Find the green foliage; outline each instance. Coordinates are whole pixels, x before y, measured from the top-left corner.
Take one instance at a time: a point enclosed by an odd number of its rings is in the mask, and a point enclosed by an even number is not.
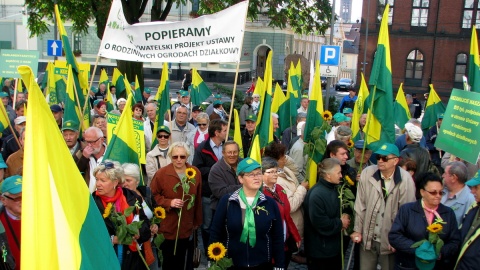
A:
[[[340,105],[335,96],[330,96],[329,101],[329,103],[328,110],[334,114],[337,112],[338,112],[339,106]]]
[[[165,238],[163,234],[157,234],[153,241],[154,245],[158,248],[160,248],[160,245],[164,242]]]
[[[135,211],[137,210],[137,202],[135,206],[131,206],[126,209],[123,214],[115,211],[114,207],[111,208],[111,211],[108,217],[114,225],[118,242],[118,244],[127,245],[132,244],[135,235],[139,235],[139,231],[144,221],[134,221],[127,225],[126,217],[131,215]]]

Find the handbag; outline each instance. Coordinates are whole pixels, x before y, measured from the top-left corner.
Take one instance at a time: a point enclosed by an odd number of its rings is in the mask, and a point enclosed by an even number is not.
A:
[[[143,247],[144,252],[145,256],[145,261],[146,261],[148,265],[150,265],[155,262],[155,254],[154,254],[152,249],[152,245],[149,239],[148,241],[144,242]]]
[[[193,255],[193,268],[198,268],[200,264],[201,260],[201,251],[199,247],[198,249],[198,243],[197,230],[194,230],[193,235],[193,242],[194,246]]]

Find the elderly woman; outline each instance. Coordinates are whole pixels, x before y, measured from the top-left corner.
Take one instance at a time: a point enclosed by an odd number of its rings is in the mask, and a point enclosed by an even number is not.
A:
[[[308,269],[321,269],[326,267],[329,269],[342,269],[341,243],[342,239],[342,231],[349,227],[350,221],[349,215],[340,213],[340,202],[338,190],[336,187],[340,182],[342,177],[340,163],[337,159],[331,158],[327,158],[318,164],[318,179],[316,184],[311,188],[306,197],[304,205],[305,219],[305,252],[307,256]]]
[[[169,147],[169,139],[171,135],[171,132],[168,126],[163,125],[158,127],[158,130],[156,135],[158,143],[157,146],[147,153],[146,158],[146,169],[148,181],[147,179],[147,185],[150,185],[152,179],[157,171],[161,168],[166,166],[171,163],[170,157],[167,154]]]
[[[401,206],[396,217],[389,234],[389,244],[396,250],[395,255],[395,269],[417,269],[416,264],[417,248],[412,248],[412,245],[420,240],[429,239],[429,232],[426,228],[433,224],[442,224],[443,230],[438,236],[443,240],[444,246],[441,248],[439,256],[430,263],[435,265],[428,265],[429,269],[453,269],[455,264],[457,253],[460,243],[460,234],[457,223],[455,214],[452,209],[441,204],[441,200],[444,190],[442,179],[435,174],[431,173],[427,173],[420,176],[417,180],[417,189],[420,189],[421,199],[415,202],[405,204]],[[436,257],[434,247],[429,253]]]
[[[239,181],[243,186],[232,194],[224,195],[217,206],[210,230],[210,243],[221,242],[226,246],[228,254],[227,256],[232,259],[234,265],[232,269],[273,269],[284,269],[284,240],[282,220],[277,203],[271,198],[266,196],[261,192],[262,180],[261,164],[250,158],[245,158],[238,164],[236,172]]]
[[[200,143],[204,141],[209,139],[208,129],[210,120],[208,114],[203,112],[202,112],[197,115],[196,122],[197,120],[197,126],[196,130],[193,134],[193,142],[194,148],[197,148]]]
[[[125,182],[123,183],[123,187],[131,190],[137,193],[143,200],[142,207],[148,219],[151,220],[153,217],[154,208],[156,207],[156,203],[153,197],[151,190],[148,186],[139,186],[141,176],[140,173],[140,169],[137,164],[129,163],[125,163],[121,165],[124,170],[124,174]],[[150,270],[158,269],[157,252],[153,245],[148,241],[144,245],[145,248],[150,248],[155,261],[149,265]],[[152,238],[158,231],[158,225],[153,223],[150,227],[151,234]]]
[[[112,204],[116,212],[123,213],[128,207],[137,205],[143,202],[142,198],[133,191],[122,187],[124,180],[124,171],[119,162],[106,160],[94,169],[93,173],[96,179],[96,190],[93,194],[93,198],[101,213],[105,213],[107,205]],[[114,249],[120,261],[121,269],[146,269],[139,254],[138,245],[134,242],[130,245],[119,244],[116,234],[116,228],[112,221],[108,218],[104,218],[104,221],[111,238]],[[133,236],[139,245],[149,240],[151,236],[149,221],[142,208],[138,208],[132,214],[126,217],[127,224],[137,221],[143,221],[138,235]]]
[[[143,117],[145,109],[142,103],[137,103],[132,107],[133,117],[135,119],[141,121],[145,121],[144,117]]]
[[[93,118],[92,126],[99,128],[102,131],[105,138],[107,137],[107,122],[105,116],[97,115],[96,114]]]
[[[301,242],[301,238],[290,214],[290,204],[286,192],[282,186],[277,183],[279,169],[277,161],[275,159],[268,157],[264,157],[262,160],[262,165],[263,181],[264,185],[263,192],[266,196],[273,198],[276,202],[279,209],[283,224],[284,231],[285,251],[285,269],[287,269],[293,252],[299,249]]]
[[[190,238],[195,230],[202,224],[202,217],[201,186],[202,182],[200,170],[186,162],[190,154],[188,145],[183,142],[175,142],[170,147],[167,154],[173,162],[159,169],[153,178],[150,186],[156,202],[166,210],[166,218],[160,223],[159,233],[163,233],[165,240],[161,246],[163,258],[162,269],[183,269],[185,264],[185,258]],[[182,188],[182,182],[190,187],[187,191]]]
[[[115,110],[113,110],[109,113],[113,113],[116,114],[121,115],[121,114],[123,111],[126,104],[126,99],[124,98],[120,98],[116,101],[117,109]]]

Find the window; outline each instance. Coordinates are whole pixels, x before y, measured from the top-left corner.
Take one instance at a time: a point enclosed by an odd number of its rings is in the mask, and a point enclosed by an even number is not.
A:
[[[79,34],[73,34],[73,51],[81,51],[81,35]]]
[[[475,24],[478,29],[480,26],[480,11],[479,13],[480,5],[480,1],[478,0],[464,0],[464,7],[463,11],[462,28],[465,29],[470,29],[472,26],[472,24]]]
[[[455,83],[460,82],[458,83],[463,83],[463,76],[466,75],[467,63],[468,56],[464,53],[459,53],[456,58],[455,71],[455,76],[454,81]]]
[[[199,0],[193,0],[192,3],[192,11],[194,11],[198,12],[199,10]]]
[[[423,55],[419,50],[412,50],[409,54],[407,58],[406,65],[406,73],[405,75],[406,79],[422,79],[423,71],[424,60]]]
[[[411,21],[411,26],[418,27],[426,27],[427,25],[428,16],[429,0],[413,0],[412,16]]]
[[[378,0],[377,8],[378,12],[377,16],[378,22],[382,22],[381,21],[386,4],[389,4],[389,12],[388,25],[391,25],[392,23],[393,18],[394,2],[396,0]],[[377,26],[380,27],[380,25]]]

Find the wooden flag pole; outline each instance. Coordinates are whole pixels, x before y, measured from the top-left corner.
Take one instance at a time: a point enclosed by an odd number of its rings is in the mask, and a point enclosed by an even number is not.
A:
[[[368,126],[364,133],[365,134],[364,145],[363,144],[361,159],[359,167],[359,172],[357,173],[361,173],[363,165],[363,161],[367,142],[368,133],[370,126],[369,124],[373,113],[372,111],[376,92],[376,85],[374,85],[374,89],[373,92],[370,106],[368,115],[367,122],[366,122]]]
[[[96,61],[94,67],[93,72],[91,76],[89,86],[87,90],[88,90],[86,101],[82,110],[82,112],[84,112],[86,108],[87,104],[87,102],[91,102],[89,100],[89,93],[93,83],[94,75],[95,77],[96,68],[97,68],[100,56],[97,55]]]

